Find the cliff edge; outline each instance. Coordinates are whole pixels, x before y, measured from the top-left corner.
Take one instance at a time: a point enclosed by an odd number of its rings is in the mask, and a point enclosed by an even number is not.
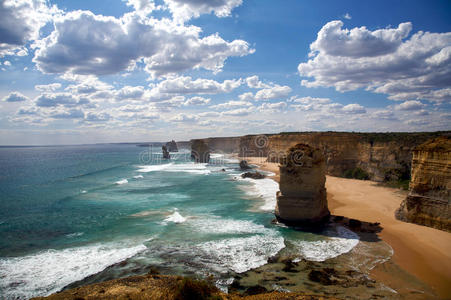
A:
[[[401,220],[419,224],[451,232],[451,209],[450,205],[451,199],[451,139],[448,137],[440,137],[428,141],[418,146],[413,150],[410,189],[409,195],[405,199],[396,213],[396,217]]]

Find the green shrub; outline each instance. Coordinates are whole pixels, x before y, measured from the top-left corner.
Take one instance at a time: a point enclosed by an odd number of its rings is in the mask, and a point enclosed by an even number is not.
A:
[[[213,285],[213,284],[207,281],[203,280],[198,280],[191,278],[187,277],[182,279],[178,285],[175,299],[180,300],[205,300],[222,299],[214,294],[220,291]]]
[[[344,177],[349,178],[357,179],[362,180],[369,180],[370,178],[369,174],[365,171],[362,169],[357,167],[357,168],[346,170],[344,173]]]

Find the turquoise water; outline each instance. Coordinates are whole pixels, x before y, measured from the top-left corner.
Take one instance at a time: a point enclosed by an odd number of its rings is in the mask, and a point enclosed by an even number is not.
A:
[[[93,282],[148,272],[150,265],[171,274],[214,275],[220,285],[227,285],[233,275],[265,264],[268,259],[290,244],[299,257],[319,261],[350,251],[358,242],[357,236],[344,228],[329,228],[327,233],[318,235],[291,230],[271,224],[278,185],[270,179],[256,180],[240,178],[237,161],[220,154],[213,154],[211,164],[195,164],[189,160],[189,150],[173,153],[170,161],[162,160],[159,149],[150,149],[129,145],[88,145],[84,146],[0,148],[0,294],[7,298],[24,298],[53,293],[67,286]]]

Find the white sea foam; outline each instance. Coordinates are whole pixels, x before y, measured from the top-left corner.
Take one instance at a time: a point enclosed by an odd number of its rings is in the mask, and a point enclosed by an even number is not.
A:
[[[111,244],[109,245],[96,245],[60,250],[49,250],[22,257],[12,258],[0,259],[0,289],[3,295],[7,299],[26,299],[31,297],[48,295],[57,291],[69,284],[101,271],[109,266],[129,258],[146,249],[145,245],[140,245],[129,247],[123,244]]]
[[[358,235],[342,226],[337,225],[325,230],[323,238],[325,239],[314,241],[305,241],[291,240],[290,242],[294,244],[300,256],[298,260],[302,258],[312,261],[324,261],[341,255],[350,251],[359,243],[359,239]]]
[[[81,193],[84,194],[88,192],[86,190],[82,190]]]
[[[217,271],[227,272],[227,269],[232,270],[238,273],[241,273],[251,269],[259,267],[267,263],[267,258],[276,254],[285,247],[284,238],[274,232],[275,233],[265,235],[257,234],[249,237],[245,237],[226,239],[215,241],[210,241],[199,245],[200,249],[209,256],[213,264],[216,264]]]
[[[194,230],[208,234],[244,234],[267,233],[271,230],[266,228],[262,225],[253,223],[252,221],[239,220],[229,219],[225,219],[218,217],[209,217],[207,218],[196,218],[189,222],[189,225],[192,226]]]
[[[138,172],[147,173],[149,172],[160,171],[164,170],[173,165],[173,163],[168,163],[170,164],[151,165],[147,165],[139,166]]]
[[[234,177],[238,180],[249,182],[251,185],[246,189],[246,193],[251,196],[259,198],[263,200],[264,204],[260,206],[260,209],[266,211],[274,211],[276,203],[276,193],[279,189],[279,184],[275,180],[268,178],[260,179],[256,179],[246,178],[242,179],[241,176]]]
[[[174,213],[170,215],[166,218],[165,217],[164,222],[170,222],[177,223],[182,223],[186,221],[186,218],[181,215],[178,211],[175,211]]]
[[[81,236],[85,233],[83,232],[74,232],[76,233],[67,234],[66,237],[71,238]]]
[[[129,183],[128,182],[128,180],[127,179],[123,179],[115,182],[116,185],[121,185]]]
[[[276,229],[266,227],[251,221],[243,220],[226,219],[214,216],[210,217],[201,217],[190,220],[187,224],[193,227],[193,230],[207,234],[217,234],[222,235],[226,234],[235,235],[242,235],[236,237],[209,241],[196,246],[199,249],[202,262],[212,268],[219,272],[227,272],[229,269],[239,273],[258,267],[267,263],[267,259],[276,254],[285,247],[284,239]]]
[[[207,168],[207,164],[203,163],[199,163],[189,162],[190,163],[175,164],[171,163],[169,164],[157,165],[139,166],[138,172],[151,172],[155,171],[174,172],[180,172],[198,174],[209,174],[212,172]]]
[[[144,177],[141,175],[137,175],[132,177],[135,179],[141,179]]]

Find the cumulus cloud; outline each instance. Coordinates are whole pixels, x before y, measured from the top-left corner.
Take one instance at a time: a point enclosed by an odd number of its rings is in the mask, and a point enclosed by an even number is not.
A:
[[[345,13],[347,14],[343,15],[343,19],[344,18],[348,20],[352,19],[351,15],[349,13]]]
[[[185,106],[198,105],[206,105],[210,103],[211,99],[209,98],[205,98],[198,96],[194,97],[193,97],[185,101],[183,105]]]
[[[26,100],[30,99],[19,92],[16,91],[12,92],[3,98],[2,100],[6,102],[15,102],[28,101]]]
[[[287,108],[287,103],[285,102],[278,102],[276,103],[263,103],[258,109],[260,112],[267,113],[279,112]]]
[[[339,91],[346,91],[364,88],[374,92],[388,94],[390,99],[399,100],[425,99],[438,102],[450,101],[451,92],[448,85],[451,80],[451,32],[443,33],[418,32],[408,38],[412,27],[411,23],[402,23],[396,28],[390,28],[371,31],[364,27],[354,28],[350,30],[344,29],[342,21],[332,21],[323,26],[318,35],[317,39],[311,45],[310,59],[306,62],[299,64],[298,69],[301,76],[312,78],[301,80],[302,85],[309,87],[333,87]]]
[[[366,109],[362,106],[359,104],[355,104],[349,104],[343,107],[342,110],[344,112],[350,114],[362,114],[366,113]]]
[[[133,70],[138,62],[144,62],[146,71],[153,77],[158,77],[188,70],[201,68],[215,72],[221,71],[227,58],[233,56],[243,56],[254,52],[244,40],[226,41],[216,34],[200,38],[201,29],[195,26],[178,25],[167,19],[160,20],[143,17],[135,13],[129,13],[120,18],[95,15],[89,11],[74,11],[54,19],[54,25],[55,29],[50,35],[37,43],[37,49],[33,60],[36,64],[39,70],[45,73],[67,73],[87,75],[89,74],[98,75],[114,74],[126,70]]]
[[[59,119],[83,119],[85,115],[83,111],[79,109],[71,109],[69,110],[57,110],[53,112],[52,111],[49,115],[50,118]]]
[[[233,100],[215,105],[210,106],[211,109],[227,109],[239,107],[246,107],[253,106],[252,103],[245,101],[236,101]]]
[[[195,115],[188,114],[182,113],[180,113],[169,119],[169,121],[174,122],[186,123],[190,123],[198,121],[199,117]]]
[[[56,91],[56,90],[61,88],[61,84],[59,83],[51,83],[53,84],[41,85],[35,85],[35,90],[42,92],[51,92]]]
[[[179,77],[169,78],[160,82],[150,90],[146,96],[152,99],[164,98],[165,97],[176,94],[211,94],[228,93],[239,87],[242,83],[242,79],[230,80],[226,80],[221,83],[211,79],[207,79],[199,78],[194,80],[188,76],[181,76]]]
[[[124,99],[131,100],[141,100],[142,96],[143,96],[145,91],[143,86],[126,86],[117,91],[116,94],[116,99],[119,100],[126,100]]]
[[[256,75],[248,77],[245,80],[249,88],[259,89],[266,88],[270,88],[271,86],[260,81],[259,77]]]
[[[0,0],[0,57],[6,55],[20,55],[18,56],[28,55],[27,50],[24,46],[29,42],[38,39],[41,27],[45,25],[57,11],[56,7],[48,7],[45,0]]]
[[[406,111],[420,110],[425,106],[420,101],[412,100],[410,101],[406,101],[400,104],[395,106],[396,111],[397,110]]]
[[[274,99],[283,98],[287,96],[291,93],[292,89],[288,86],[284,86],[276,85],[274,86],[269,88],[265,88],[256,92],[255,96],[255,100],[269,100]]]
[[[38,96],[35,100],[36,106],[41,107],[54,107],[59,106],[72,107],[74,106],[88,104],[89,100],[82,98],[80,99],[70,93],[60,92],[62,93],[45,93]]]
[[[92,122],[105,122],[109,120],[110,120],[111,116],[110,114],[104,112],[98,113],[93,112],[89,112],[86,114],[85,121]]]
[[[247,108],[241,108],[225,111],[221,112],[221,115],[226,116],[244,116],[248,115],[252,112],[254,111],[254,107],[249,107]]]
[[[232,10],[242,4],[242,0],[164,0],[172,14],[174,19],[180,22],[184,22],[192,18],[196,18],[203,14],[207,14],[214,13],[218,17],[225,17],[230,16]]]

